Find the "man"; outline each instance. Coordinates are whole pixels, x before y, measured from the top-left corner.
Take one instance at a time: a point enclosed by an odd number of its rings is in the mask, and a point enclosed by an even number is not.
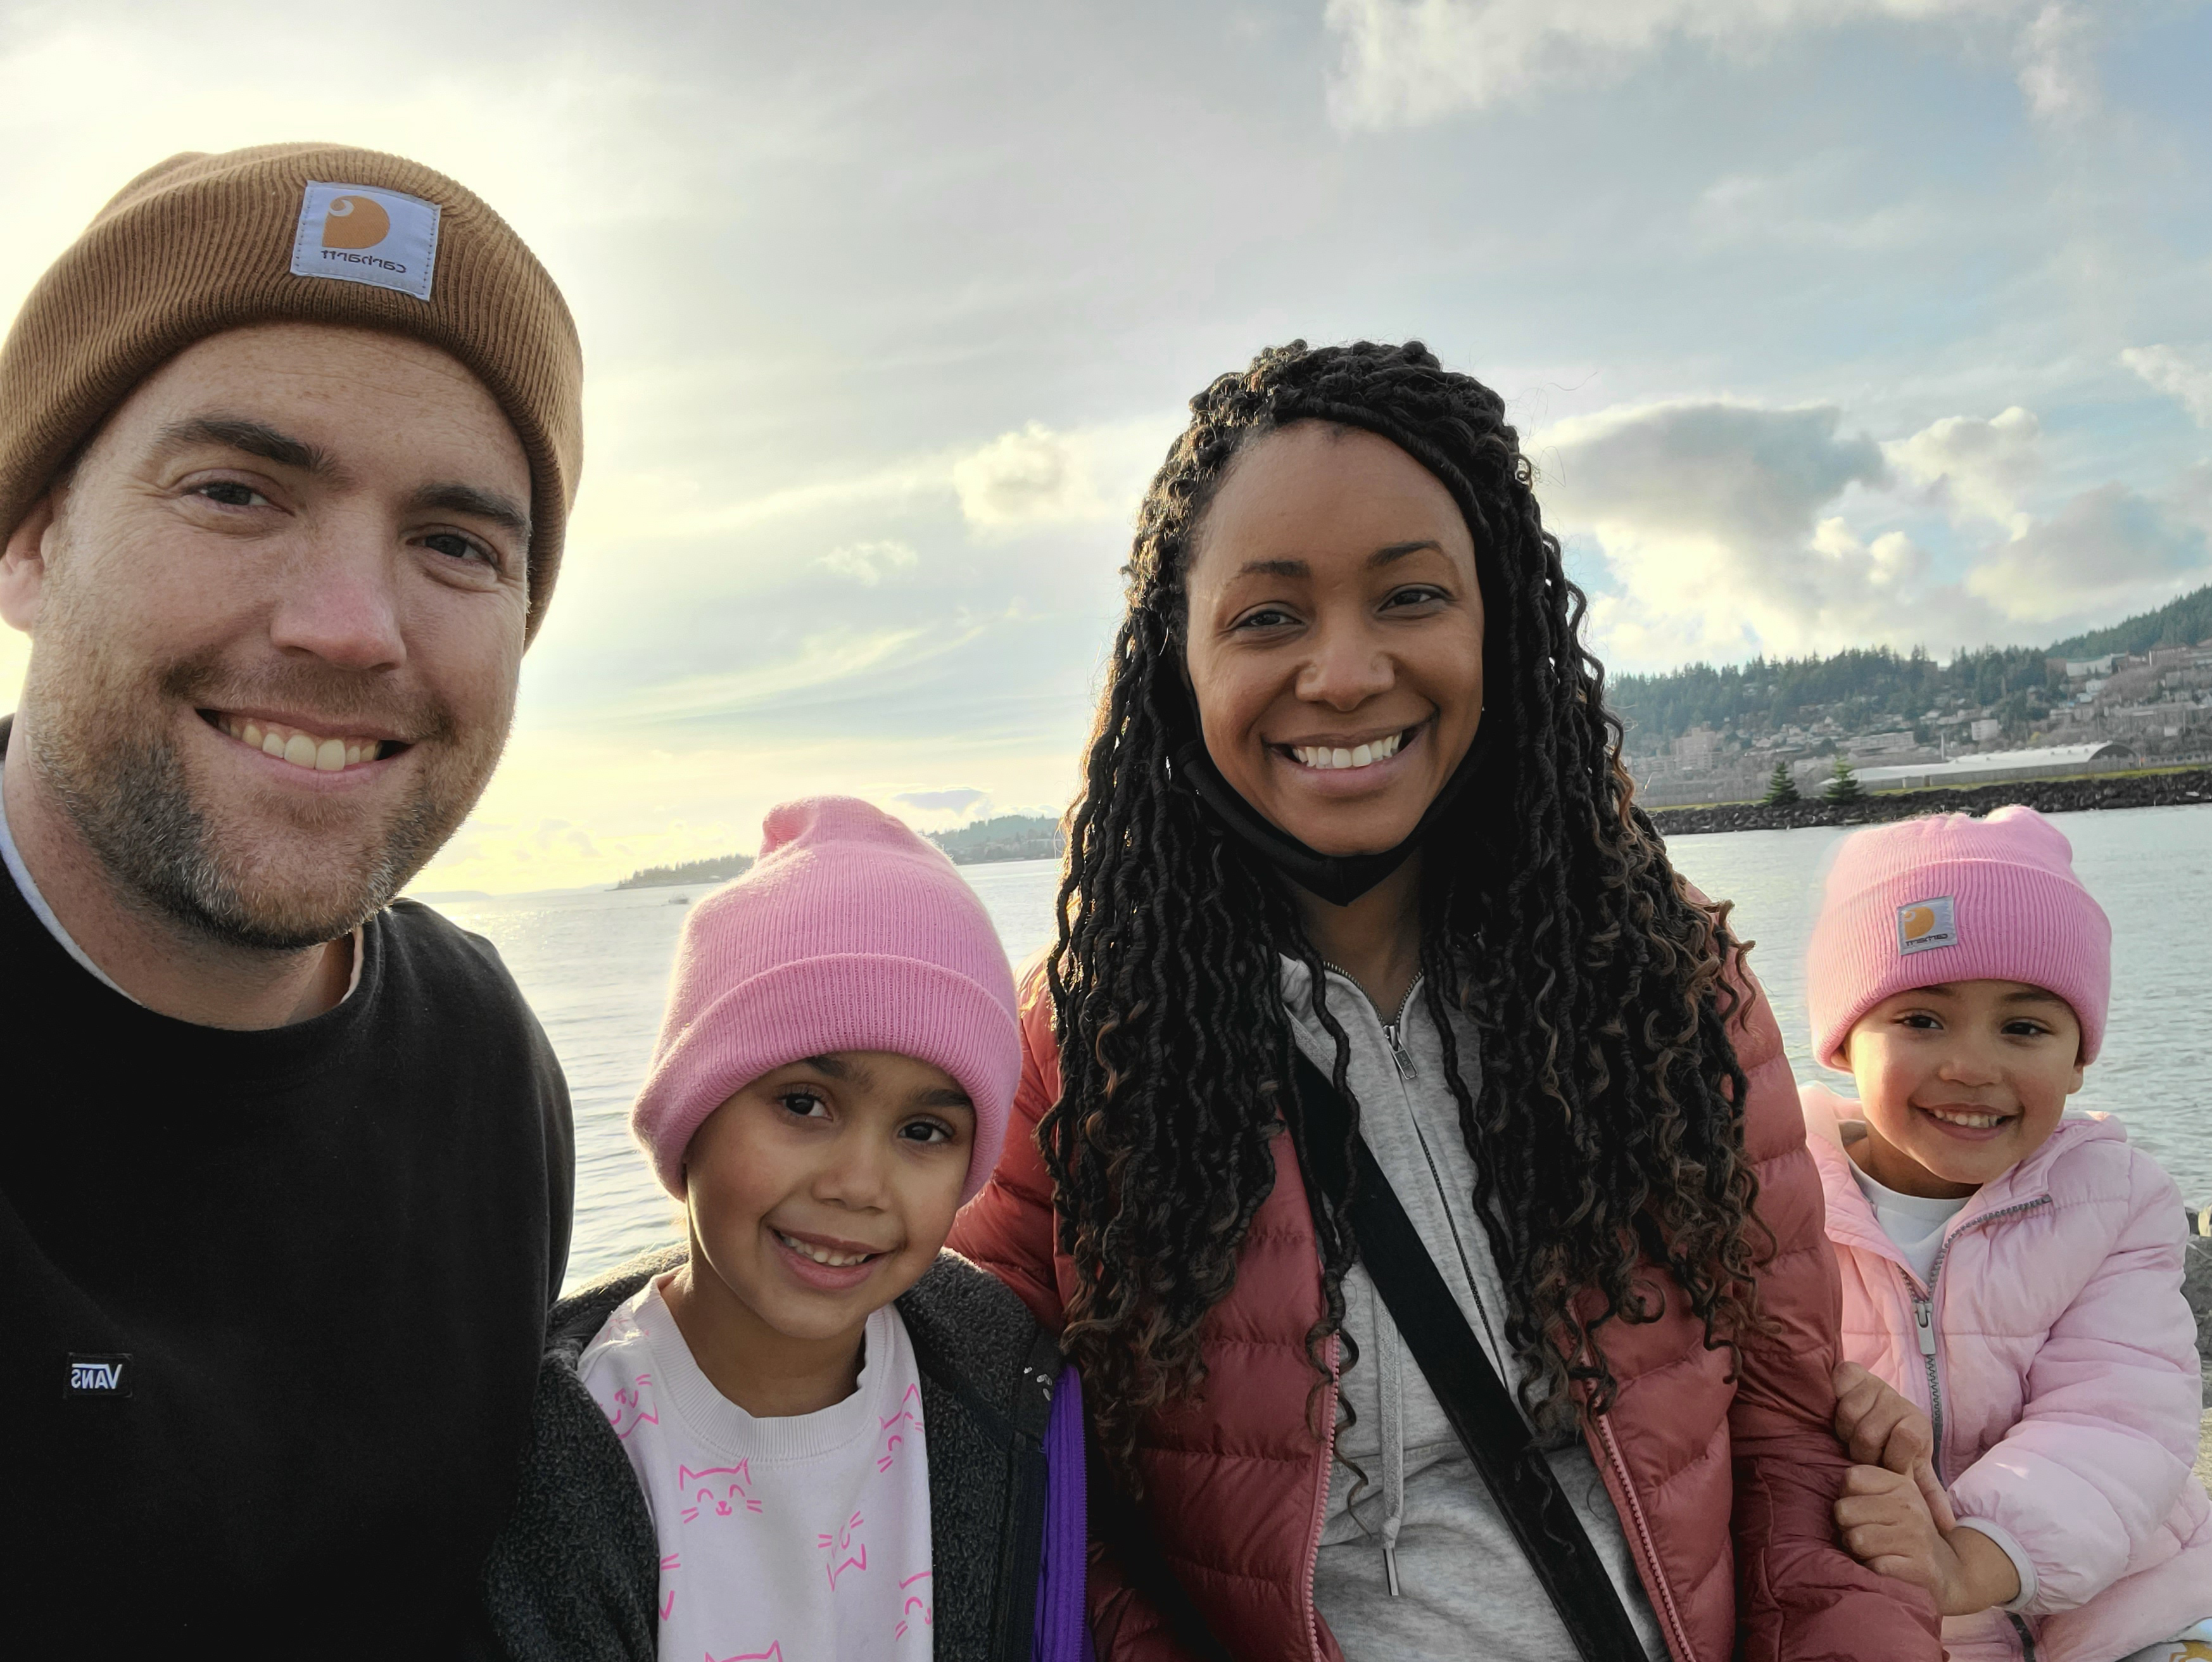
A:
[[[555,285],[511,229],[467,190],[407,160],[300,144],[173,159],[127,186],[37,285],[0,351],[0,614],[33,642],[20,707],[0,728],[0,1005],[8,1016],[0,1165],[0,1603],[12,1654],[159,1654],[194,1638],[224,1653],[434,1656],[467,1645],[482,1558],[511,1504],[532,1403],[544,1312],[562,1278],[571,1215],[571,1129],[567,1092],[548,1044],[489,946],[394,895],[451,835],[481,793],[508,733],[520,658],[550,600],[580,462],[580,347]]]

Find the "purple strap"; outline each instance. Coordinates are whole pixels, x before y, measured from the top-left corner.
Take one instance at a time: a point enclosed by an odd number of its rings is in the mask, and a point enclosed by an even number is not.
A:
[[[1073,1367],[1064,1369],[1055,1390],[1044,1439],[1047,1478],[1043,1533],[1035,1621],[1034,1662],[1096,1662],[1086,1606],[1087,1512],[1083,1403],[1079,1377]]]

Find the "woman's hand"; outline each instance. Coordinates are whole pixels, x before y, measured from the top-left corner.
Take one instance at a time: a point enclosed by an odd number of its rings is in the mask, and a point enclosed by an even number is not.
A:
[[[1947,1532],[1957,1526],[1947,1493],[1934,1470],[1935,1440],[1929,1417],[1881,1379],[1857,1363],[1845,1362],[1835,1368],[1832,1381],[1838,1397],[1833,1428],[1854,1462],[1880,1467],[1915,1481],[1936,1528]]]
[[[1847,1551],[1871,1570],[1928,1590],[1945,1616],[1971,1615],[2010,1601],[2020,1594],[2020,1579],[2009,1556],[1992,1538],[1970,1525],[1937,1526],[1917,1481],[1879,1466],[1861,1464],[1851,1467],[1833,1513]]]

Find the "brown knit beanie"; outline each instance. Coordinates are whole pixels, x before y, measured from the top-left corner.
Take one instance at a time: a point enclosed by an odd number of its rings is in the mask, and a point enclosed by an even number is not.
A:
[[[346,326],[404,333],[446,351],[479,377],[512,423],[532,472],[529,634],[534,636],[551,595],[581,463],[580,350],[573,320],[554,282],[514,231],[481,199],[446,176],[402,157],[337,145],[299,143],[177,155],[142,174],[112,198],[30,292],[0,350],[0,538],[10,533],[78,448],[143,380],[190,344],[232,328],[283,320]]]

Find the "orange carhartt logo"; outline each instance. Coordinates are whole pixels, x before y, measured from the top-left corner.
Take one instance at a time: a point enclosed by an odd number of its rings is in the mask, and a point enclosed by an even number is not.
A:
[[[1899,956],[1959,945],[1954,904],[1952,897],[1940,897],[1908,903],[1896,910]]]
[[[388,188],[339,182],[313,181],[306,185],[289,266],[296,277],[334,279],[402,291],[424,301],[429,298],[435,265],[441,214],[437,204]]]
[[[335,197],[326,208],[321,236],[322,246],[330,249],[362,250],[374,247],[383,241],[391,231],[391,217],[384,207],[374,198],[357,195]]]

